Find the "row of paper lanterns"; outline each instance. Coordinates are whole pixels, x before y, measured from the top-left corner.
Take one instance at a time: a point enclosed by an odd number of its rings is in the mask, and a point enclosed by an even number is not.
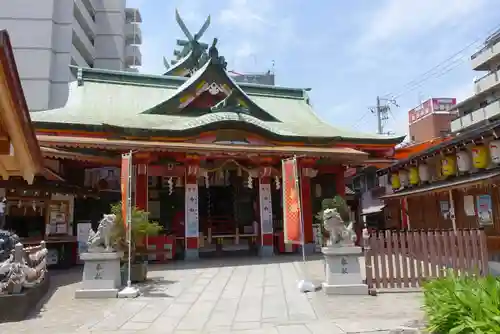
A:
[[[469,172],[472,168],[479,169],[486,169],[491,163],[500,164],[500,140],[495,140],[486,145],[476,145],[470,149],[470,153],[464,150],[460,151],[455,154],[449,154],[443,157],[440,164],[441,174],[446,177],[460,173]],[[402,169],[396,172],[391,175],[391,184],[393,189],[399,189],[411,185],[416,185],[422,182],[429,182],[431,179],[431,172],[429,167],[426,163],[422,163],[417,166],[412,166],[407,169]]]

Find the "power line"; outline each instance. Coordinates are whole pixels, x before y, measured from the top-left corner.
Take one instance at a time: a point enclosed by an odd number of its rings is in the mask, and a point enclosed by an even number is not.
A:
[[[439,70],[440,66],[441,67],[463,52],[471,47],[472,45],[477,44],[477,40],[476,42],[471,43],[464,48],[454,54],[436,65],[425,72],[421,74],[412,80],[403,85],[401,90],[406,89],[404,88],[410,87],[421,82],[423,77],[423,79],[424,79],[428,78],[426,76],[430,75],[435,73],[435,70]],[[460,60],[464,57],[467,57],[467,54],[466,54],[457,59],[454,59],[452,63],[456,63],[455,62]],[[395,94],[388,93],[383,96],[390,96]]]
[[[352,123],[351,127],[353,128],[357,128],[361,124],[360,122],[368,115],[370,115],[370,111],[369,110],[367,111],[356,121]]]
[[[435,77],[440,77],[445,74],[458,67],[464,60],[469,54],[465,52],[483,40],[484,40],[484,37],[479,37],[474,40],[461,49],[434,66],[425,72],[421,74],[414,79],[408,82],[401,87],[400,92],[396,94],[392,93],[388,93],[383,96],[394,96],[398,97],[419,87],[425,82]],[[488,36],[500,28],[500,25],[498,25],[493,28],[488,30],[486,34]],[[444,64],[445,66],[444,73],[441,68]],[[457,64],[456,66],[448,67],[453,64]],[[456,57],[460,55],[460,57]]]
[[[425,78],[420,81],[413,86],[409,87],[408,88],[408,89],[402,91],[395,95],[394,98],[398,98],[421,87],[428,81],[432,79],[436,79],[441,77],[457,68],[464,62],[466,58],[462,58],[464,59],[461,59],[457,62],[452,63],[450,64],[455,66],[450,66],[446,68],[444,68],[439,72],[434,73],[433,75]]]

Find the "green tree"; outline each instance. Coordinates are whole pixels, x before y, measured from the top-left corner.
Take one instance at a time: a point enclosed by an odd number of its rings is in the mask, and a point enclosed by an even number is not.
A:
[[[132,207],[131,214],[131,247],[133,255],[138,248],[144,247],[143,241],[146,236],[157,236],[164,228],[155,221],[150,221],[148,217],[148,212],[147,212],[136,207]],[[127,233],[126,226],[123,221],[122,212],[122,207],[121,202],[111,205],[111,213],[117,216],[112,233],[112,241],[117,250],[123,251],[126,255],[128,252]]]
[[[322,221],[323,219],[323,214],[324,210],[329,209],[336,209],[340,215],[344,222],[350,221],[350,212],[349,207],[343,197],[337,194],[334,198],[327,198],[322,200],[321,209],[316,218]]]

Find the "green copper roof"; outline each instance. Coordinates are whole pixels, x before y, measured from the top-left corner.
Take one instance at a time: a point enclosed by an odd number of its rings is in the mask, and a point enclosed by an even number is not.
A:
[[[103,127],[110,127],[115,130],[134,130],[147,134],[158,131],[167,135],[174,135],[184,131],[200,129],[207,126],[216,128],[220,125],[229,126],[238,126],[247,125],[275,137],[302,139],[306,142],[318,140],[341,140],[357,142],[399,143],[404,137],[391,137],[354,132],[338,129],[323,121],[316,115],[311,106],[306,91],[301,89],[241,83],[237,84],[254,104],[279,121],[264,121],[249,114],[225,112],[214,112],[196,117],[179,114],[171,115],[145,114],[144,111],[150,110],[174,96],[179,86],[186,82],[186,78],[155,75],[147,75],[98,69],[78,69],[78,81],[71,83],[68,101],[64,108],[30,113],[36,127],[48,129],[69,128],[83,128],[97,130]]]

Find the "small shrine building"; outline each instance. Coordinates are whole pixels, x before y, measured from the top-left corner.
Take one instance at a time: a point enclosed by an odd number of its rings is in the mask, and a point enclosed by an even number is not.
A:
[[[421,230],[472,229],[483,228],[487,236],[487,244],[490,256],[497,260],[500,258],[500,194],[498,186],[500,178],[500,141],[498,135],[500,128],[500,121],[494,120],[436,144],[397,162],[389,167],[377,171],[380,176],[388,175],[394,192],[380,197],[394,214],[393,218],[399,222],[398,227],[405,229]]]
[[[344,171],[346,167],[388,160],[403,138],[364,134],[339,129],[325,122],[314,112],[306,89],[235,82],[228,72],[226,60],[218,52],[216,38],[210,46],[199,41],[209,24],[209,19],[194,36],[180,23],[188,41],[177,41],[183,48],[175,53],[178,58],[163,76],[85,68],[72,68],[78,80],[70,84],[69,100],[63,108],[36,112],[31,117],[47,164],[68,185],[77,186],[81,194],[90,194],[74,201],[69,230],[77,231],[77,222],[93,221],[109,208],[109,204],[120,201],[119,169],[121,154],[132,151],[134,168],[134,205],[151,213],[150,217],[163,225],[167,234],[176,239],[176,253],[184,253],[184,258],[197,258],[203,253],[256,248],[263,256],[273,254],[283,227],[283,206],[281,184],[281,159],[298,156],[305,241],[311,251],[314,247],[313,222],[323,199],[345,194]],[[90,195],[100,197],[91,200]]]

